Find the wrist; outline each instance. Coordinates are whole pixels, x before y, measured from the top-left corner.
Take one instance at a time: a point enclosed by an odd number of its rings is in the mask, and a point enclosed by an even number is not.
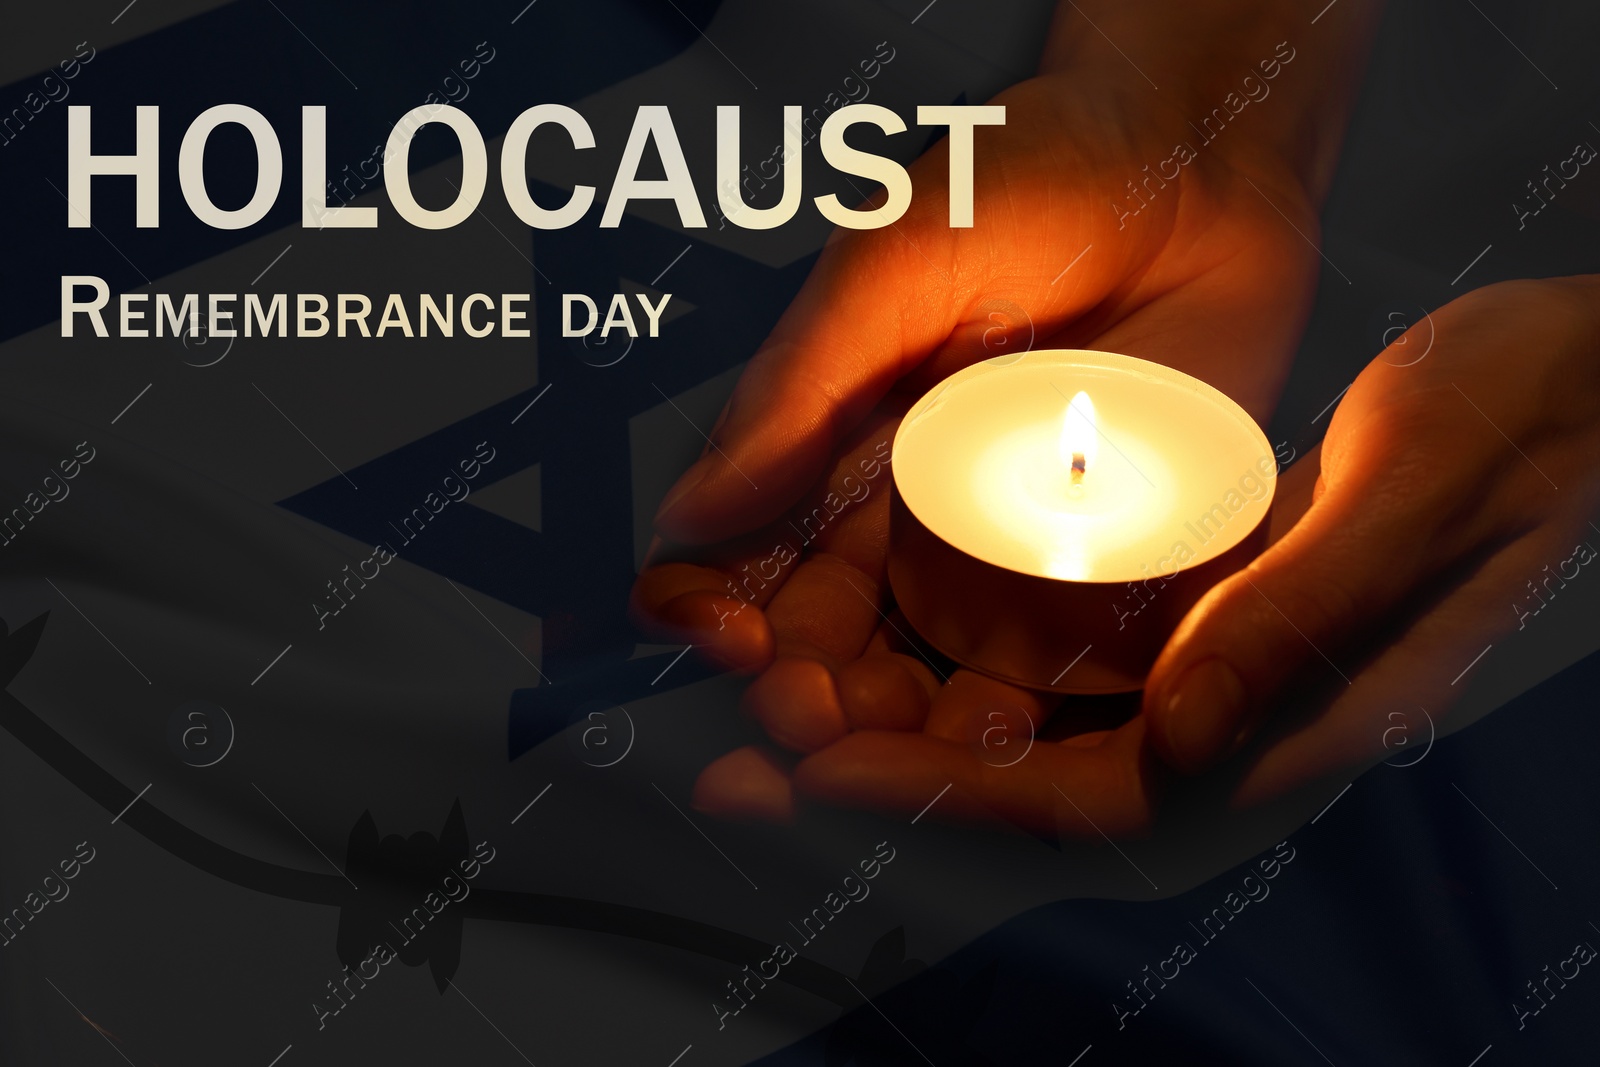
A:
[[[1206,145],[1207,153],[1237,160],[1271,158],[1293,173],[1315,205],[1326,195],[1382,0],[1344,0],[1311,23],[1303,5],[1277,0],[1224,0],[1207,4],[1129,5],[1119,0],[1070,0],[1059,7],[1040,65],[1040,75],[1070,83],[1076,92],[1093,91],[1146,99],[1135,105],[1166,114],[1171,131],[1194,150]]]

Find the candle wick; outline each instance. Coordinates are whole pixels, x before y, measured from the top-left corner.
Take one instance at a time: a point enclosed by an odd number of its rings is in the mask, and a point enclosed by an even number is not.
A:
[[[1074,452],[1071,464],[1071,476],[1072,484],[1076,485],[1080,484],[1086,470],[1086,458],[1083,452]]]

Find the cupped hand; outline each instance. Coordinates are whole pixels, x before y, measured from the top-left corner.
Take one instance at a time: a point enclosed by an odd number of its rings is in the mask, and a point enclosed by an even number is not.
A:
[[[1496,284],[1473,292],[1432,313],[1359,375],[1332,419],[1322,451],[1314,504],[1286,535],[1241,573],[1215,587],[1185,618],[1153,668],[1142,703],[1152,745],[1166,764],[1185,771],[1204,770],[1249,746],[1235,799],[1251,804],[1381,758],[1398,722],[1419,740],[1433,723],[1445,730],[1479,654],[1515,655],[1516,643],[1536,640],[1542,606],[1582,575],[1600,540],[1593,522],[1600,493],[1600,276]]]
[[[893,390],[914,397],[973,361],[1026,348],[1096,343],[1177,367],[1222,389],[1260,418],[1278,395],[1312,295],[1317,265],[1315,208],[1298,172],[1280,153],[1251,141],[1247,112],[1225,138],[1207,146],[1183,116],[1199,106],[1154,94],[1139,81],[1080,89],[1074,79],[1054,74],[1017,85],[991,102],[1006,109],[1005,126],[978,126],[972,226],[950,226],[948,150],[941,141],[910,168],[914,193],[907,212],[888,228],[837,231],[802,289],[745,371],[712,435],[714,447],[673,486],[655,520],[662,537],[683,544],[717,544],[779,519],[815,487],[847,439]],[[1200,145],[1186,166],[1174,162],[1176,144]]]
[[[890,228],[836,234],[796,299],[745,371],[702,459],[673,487],[657,517],[658,541],[633,593],[635,615],[657,637],[688,642],[720,665],[760,672],[743,701],[781,751],[810,754],[864,729],[850,744],[865,747],[884,728],[931,737],[984,725],[996,699],[1040,727],[1053,707],[1015,691],[996,698],[991,682],[923,660],[890,613],[883,574],[887,537],[887,450],[901,412],[937,381],[974,361],[1030,347],[1094,347],[1159,361],[1209,381],[1263,420],[1277,396],[1313,293],[1317,264],[1314,199],[1294,166],[1251,139],[1249,116],[1182,166],[1172,163],[1175,145],[1198,141],[1184,116],[1196,105],[1152,90],[1131,73],[1126,82],[1098,78],[1089,93],[1059,74],[1021,83],[993,101],[1007,108],[1007,125],[978,128],[973,227],[949,226],[947,150],[941,142],[912,167],[913,207]],[[740,750],[706,770],[695,797],[703,809],[781,818],[793,810],[788,757],[771,748]],[[1147,791],[1140,773],[1118,771],[1116,787],[1131,797]],[[1136,754],[1138,725],[1111,741]],[[1068,745],[1060,757],[1070,763],[1082,754]]]
[[[1591,525],[1600,491],[1600,277],[1500,284],[1473,292],[1436,312],[1370,363],[1350,388],[1319,451],[1280,480],[1273,544],[1243,571],[1217,585],[1182,621],[1151,673],[1139,713],[1117,728],[1029,746],[1023,758],[1008,764],[1050,712],[1043,698],[972,676],[954,679],[925,702],[921,730],[862,729],[806,757],[791,777],[794,789],[822,802],[914,813],[951,783],[939,812],[1005,819],[1035,830],[1082,836],[1139,832],[1151,823],[1162,778],[1225,766],[1234,805],[1256,805],[1392,756],[1396,725],[1418,741],[1432,728],[1448,730],[1467,670],[1486,649],[1504,655],[1544,624],[1538,612],[1595,561],[1600,531]],[[727,795],[773,798],[775,774],[751,772],[758,754],[747,751],[725,762]],[[979,696],[962,700],[960,685]]]

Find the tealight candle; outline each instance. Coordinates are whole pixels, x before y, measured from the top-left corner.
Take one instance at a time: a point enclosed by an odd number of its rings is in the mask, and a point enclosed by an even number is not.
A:
[[[1048,350],[999,357],[966,368],[946,379],[909,409],[893,442],[889,580],[905,619],[936,649],[965,666],[1028,688],[1079,694],[1137,690],[1176,623],[1213,584],[1242,567],[1264,547],[1276,476],[1276,462],[1267,437],[1246,411],[1215,388],[1171,368],[1127,356],[1083,350]]]

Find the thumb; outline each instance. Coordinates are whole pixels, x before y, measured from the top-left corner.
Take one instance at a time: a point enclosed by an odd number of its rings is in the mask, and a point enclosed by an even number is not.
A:
[[[1346,689],[1357,671],[1363,640],[1371,640],[1397,608],[1440,572],[1460,561],[1479,534],[1480,516],[1462,513],[1463,488],[1446,455],[1436,466],[1433,455],[1461,436],[1417,417],[1397,418],[1392,408],[1380,417],[1363,417],[1355,388],[1350,395],[1359,407],[1340,411],[1323,454],[1322,492],[1297,525],[1244,570],[1218,584],[1185,616],[1151,671],[1143,700],[1153,746],[1164,761],[1181,771],[1199,771],[1235,753],[1293,687]]]
[[[982,175],[971,228],[951,227],[948,152],[937,145],[910,168],[916,192],[904,215],[881,229],[836,231],[796,298],[744,372],[702,458],[674,486],[656,515],[657,530],[679,543],[713,543],[776,520],[817,482],[839,443],[903,376],[925,363],[945,374],[983,358],[1029,346],[1037,329],[1068,321],[1100,303],[1149,248],[1137,242],[1117,241],[1110,213],[1091,213],[1050,194],[1040,182],[1011,181],[993,165]],[[1066,279],[1060,267],[1097,242],[1102,244]],[[1020,197],[1038,211],[1019,211],[1012,200]]]
[[[709,440],[706,452],[675,484],[656,514],[656,529],[671,541],[690,544],[720,541],[776,520],[818,482],[837,445],[905,372],[943,339],[953,326],[953,280],[949,265],[951,240],[929,226],[905,240],[894,230],[851,233],[831,242],[779,323],[745,369]],[[927,314],[911,317],[906,312],[914,297],[925,304]]]

